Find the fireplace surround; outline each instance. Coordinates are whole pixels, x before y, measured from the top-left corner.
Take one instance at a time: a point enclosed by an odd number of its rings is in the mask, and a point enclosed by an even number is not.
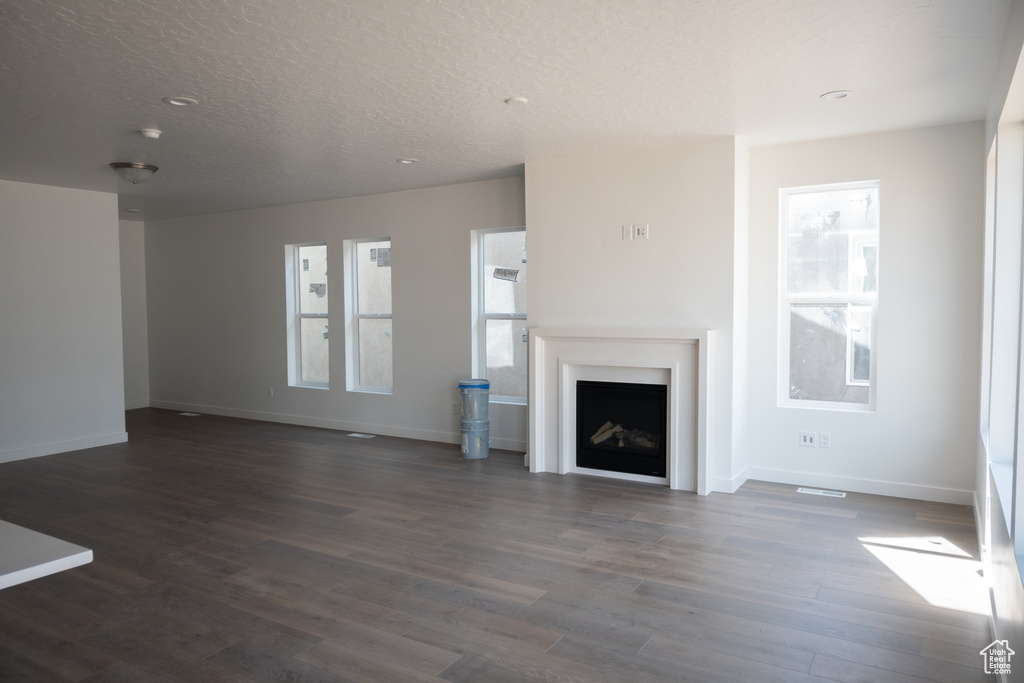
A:
[[[666,484],[674,489],[689,490],[705,496],[709,490],[708,453],[710,377],[713,331],[644,330],[581,328],[534,328],[530,330],[529,387],[530,445],[528,457],[531,472],[578,473]],[[576,383],[581,380],[665,385],[668,393],[667,470],[665,478],[579,467],[576,463]]]

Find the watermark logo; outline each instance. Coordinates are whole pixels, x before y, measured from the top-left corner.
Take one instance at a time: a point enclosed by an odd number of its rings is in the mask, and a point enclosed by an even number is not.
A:
[[[1015,652],[1010,648],[1007,640],[996,640],[980,651],[984,662],[984,674],[994,674],[1011,675],[1011,659]]]

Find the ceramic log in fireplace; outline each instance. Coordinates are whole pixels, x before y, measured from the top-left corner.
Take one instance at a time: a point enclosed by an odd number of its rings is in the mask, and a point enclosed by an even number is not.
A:
[[[666,477],[667,409],[667,387],[663,385],[580,380],[576,381],[577,438],[576,467],[658,477]]]

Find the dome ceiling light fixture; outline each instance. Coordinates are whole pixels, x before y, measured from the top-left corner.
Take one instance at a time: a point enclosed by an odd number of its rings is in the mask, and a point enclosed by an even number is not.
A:
[[[162,131],[158,129],[151,127],[147,127],[139,130],[139,133],[145,137],[151,139],[158,139],[162,133]]]
[[[154,165],[137,162],[115,162],[108,165],[123,179],[134,184],[146,181],[152,177],[159,168]]]
[[[410,165],[418,163],[419,159],[409,158],[401,158],[396,160],[398,164],[406,165]]]

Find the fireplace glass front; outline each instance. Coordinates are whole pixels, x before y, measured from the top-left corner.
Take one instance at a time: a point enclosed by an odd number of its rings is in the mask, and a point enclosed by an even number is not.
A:
[[[667,413],[667,386],[661,385],[578,380],[576,384],[577,436],[576,463],[578,467],[657,477],[666,477]]]

